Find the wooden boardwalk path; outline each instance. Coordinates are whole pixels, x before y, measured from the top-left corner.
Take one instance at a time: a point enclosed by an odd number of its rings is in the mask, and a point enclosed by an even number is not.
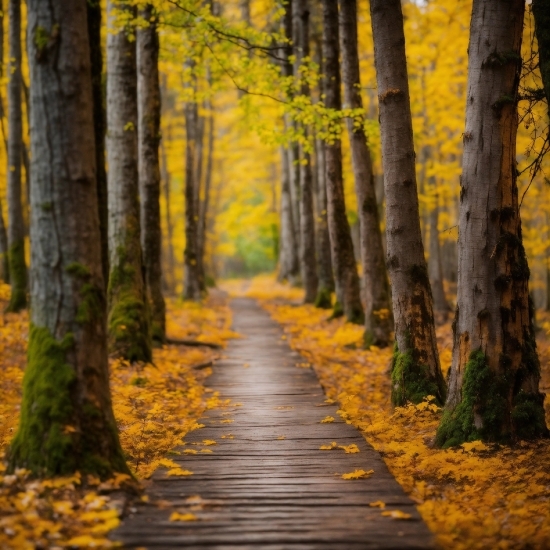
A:
[[[282,330],[252,299],[235,299],[232,303],[234,327],[244,338],[230,342],[225,357],[214,366],[208,385],[241,406],[209,411],[201,421],[206,426],[187,435],[186,442],[216,441],[211,454],[180,455],[173,459],[193,472],[192,476],[181,478],[156,475],[148,491],[150,501],[169,501],[174,507],[163,509],[152,504],[137,506],[135,514],[125,520],[114,536],[128,548],[173,549],[179,548],[296,550],[423,549],[433,548],[432,536],[409,499],[388,471],[380,456],[368,445],[357,430],[341,421],[334,405],[327,405],[320,385],[312,369],[296,368],[301,359],[281,338]],[[381,515],[381,510],[368,504],[376,501],[386,502],[386,510],[397,509],[412,515],[413,520],[395,520]],[[322,451],[318,448],[333,441],[341,445],[357,444],[361,452],[347,455],[343,450]],[[369,479],[343,480],[340,475],[357,469],[375,470]],[[169,522],[168,517],[175,509],[184,514],[192,510],[198,519],[190,522]],[[327,414],[336,418],[334,423],[319,423]]]

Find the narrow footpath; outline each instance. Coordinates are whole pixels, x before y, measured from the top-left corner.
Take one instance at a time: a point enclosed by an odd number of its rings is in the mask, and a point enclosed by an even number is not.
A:
[[[171,458],[194,474],[187,477],[167,477],[162,472],[155,475],[148,492],[151,504],[139,506],[115,533],[115,538],[123,542],[125,548],[175,549],[179,548],[292,550],[429,549],[434,547],[432,536],[409,499],[387,469],[383,461],[355,428],[343,422],[336,412],[337,406],[328,404],[313,369],[298,366],[304,360],[281,338],[283,331],[255,301],[245,298],[232,300],[233,328],[244,337],[230,342],[223,359],[214,366],[208,385],[234,404],[243,405],[209,411],[200,421],[205,427],[187,434],[185,448],[201,448],[191,444],[211,440],[217,443],[208,447],[213,453],[182,454]],[[380,508],[368,505],[378,501],[384,502],[387,510],[399,510],[413,516],[408,520],[398,520],[382,516]],[[198,520],[172,522],[167,518],[174,511],[196,514]],[[332,442],[345,446],[356,444],[360,452],[347,454],[343,449],[319,450]],[[367,478],[346,480],[340,476],[358,469],[375,472]],[[156,500],[172,505],[164,508],[153,505]],[[320,423],[327,415],[335,418],[333,423]]]

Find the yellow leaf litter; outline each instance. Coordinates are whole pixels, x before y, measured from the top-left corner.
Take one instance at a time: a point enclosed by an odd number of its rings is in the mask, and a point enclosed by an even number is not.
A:
[[[10,287],[0,284],[0,347],[3,351],[0,366],[0,548],[19,550],[42,548],[86,547],[109,548],[114,544],[106,538],[107,533],[118,525],[124,502],[117,497],[106,495],[129,482],[128,476],[117,476],[105,482],[90,476],[83,480],[79,475],[40,481],[30,479],[26,471],[20,470],[14,475],[5,475],[2,458],[17,426],[28,335],[28,312],[3,314]],[[166,468],[166,475],[185,476],[192,474],[176,462],[165,458],[168,452],[182,443],[182,439],[188,432],[203,427],[196,422],[206,409],[229,404],[220,401],[216,393],[205,390],[203,384],[211,369],[194,370],[193,366],[215,359],[218,353],[208,348],[167,345],[154,351],[154,365],[130,364],[116,360],[111,361],[111,386],[114,410],[124,451],[131,469],[138,479],[148,478],[158,467]],[[230,331],[231,318],[229,308],[223,304],[209,305],[167,302],[167,329],[171,337],[179,339],[202,339],[222,345],[237,334]],[[179,514],[177,521],[191,521],[189,515]],[[211,445],[216,442],[206,440],[201,445]],[[183,453],[192,454],[195,449],[185,449]],[[200,452],[211,452],[209,448]]]
[[[457,449],[441,450],[430,447],[442,412],[431,400],[391,410],[389,368],[392,349],[361,350],[363,328],[339,319],[328,321],[329,312],[307,305],[296,305],[303,303],[303,291],[277,284],[273,277],[255,278],[245,293],[257,299],[284,328],[289,344],[313,365],[328,397],[327,403],[338,401],[343,419],[356,426],[375,449],[380,452],[393,475],[418,505],[418,510],[436,537],[441,548],[452,550],[516,549],[523,548],[544,549],[550,547],[550,441],[522,442],[513,447],[500,447],[478,442],[467,443]],[[547,422],[550,426],[550,339],[550,318],[546,312],[537,312],[537,323],[545,329],[538,332],[538,348],[541,361],[541,390],[547,394],[545,405]],[[436,329],[442,367],[445,373],[450,365],[452,350],[452,331],[450,321]]]

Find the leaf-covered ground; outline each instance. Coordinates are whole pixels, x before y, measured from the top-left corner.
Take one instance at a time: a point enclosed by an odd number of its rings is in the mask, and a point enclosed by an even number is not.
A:
[[[550,547],[550,441],[522,442],[513,447],[488,446],[480,442],[468,443],[457,449],[439,450],[431,448],[441,412],[429,399],[418,405],[392,409],[390,401],[389,369],[391,354],[389,349],[361,350],[363,328],[338,320],[327,321],[330,312],[299,304],[303,295],[301,291],[276,284],[272,278],[256,278],[250,286],[237,283],[225,285],[228,291],[257,298],[278,322],[282,324],[289,344],[306,358],[300,366],[307,368],[313,365],[329,398],[340,403],[340,416],[360,429],[366,438],[383,456],[392,473],[417,504],[420,512],[442,547],[455,550],[484,549],[542,549]],[[539,348],[542,366],[541,390],[548,393],[550,386],[550,355],[547,334],[550,324],[540,317]],[[437,329],[442,364],[445,373],[450,366],[452,347],[450,321]],[[550,399],[546,398],[547,421],[550,425]]]
[[[0,314],[0,351],[2,359],[0,366],[0,549],[12,549],[105,548],[112,545],[105,535],[119,524],[120,517],[128,503],[126,496],[128,489],[139,489],[138,485],[126,476],[120,475],[105,482],[89,477],[82,479],[79,475],[42,481],[29,479],[27,472],[19,471],[14,475],[6,475],[1,460],[17,426],[28,335],[28,316],[26,312],[19,314]],[[111,386],[114,410],[120,432],[121,442],[131,469],[138,480],[146,480],[157,467],[168,468],[167,475],[189,475],[170,460],[169,455],[189,431],[199,427],[197,420],[205,409],[218,405],[218,396],[204,387],[203,382],[210,372],[206,364],[216,358],[217,352],[205,347],[191,347],[168,345],[154,351],[153,364],[129,364],[119,361],[111,361]],[[230,331],[230,309],[219,299],[205,305],[168,303],[167,330],[172,339],[193,339],[222,344],[236,335]],[[4,311],[9,294],[9,286],[0,285],[0,312]]]

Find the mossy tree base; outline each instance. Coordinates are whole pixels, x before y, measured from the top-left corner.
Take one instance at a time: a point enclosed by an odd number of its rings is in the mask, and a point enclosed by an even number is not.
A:
[[[429,368],[414,359],[413,352],[410,350],[404,353],[400,353],[396,344],[394,348],[394,352],[392,360],[391,377],[392,385],[391,398],[393,406],[403,406],[410,402],[417,404],[421,402],[428,396],[434,396],[437,404],[442,405],[445,399],[445,384],[443,379],[439,380],[434,378],[430,373]]]
[[[436,435],[436,445],[442,448],[457,446],[463,443],[480,439],[489,442],[509,443],[518,439],[532,439],[548,436],[543,405],[544,394],[529,394],[521,390],[510,403],[509,397],[515,378],[512,373],[504,371],[501,375],[493,372],[489,367],[485,354],[479,350],[471,353],[465,368],[462,390],[462,401],[452,410],[446,409]]]
[[[84,474],[93,474],[105,479],[115,472],[129,473],[118,439],[117,429],[93,403],[76,404],[77,375],[67,360],[67,355],[71,353],[74,343],[73,333],[67,333],[61,342],[56,340],[47,328],[31,326],[29,338],[28,361],[23,384],[23,399],[20,424],[8,453],[8,470],[13,471],[17,468],[26,468],[38,477],[66,475],[79,471]]]
[[[12,245],[8,251],[8,256],[9,278],[11,286],[11,291],[10,300],[6,308],[6,312],[18,312],[26,308],[28,303],[27,298],[27,267],[25,261],[25,251],[24,242],[21,241]]]
[[[332,293],[329,289],[325,288],[319,288],[318,292],[314,303],[315,307],[322,309],[332,309]]]

